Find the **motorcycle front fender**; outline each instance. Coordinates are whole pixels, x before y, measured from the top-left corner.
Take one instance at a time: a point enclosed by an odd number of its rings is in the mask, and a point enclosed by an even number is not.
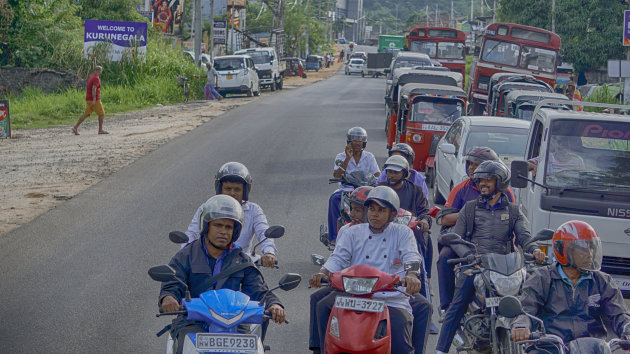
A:
[[[358,312],[350,310],[339,309],[334,307],[329,318],[325,340],[325,353],[361,353],[384,354],[391,354],[391,327],[388,308],[386,306],[384,311],[380,313],[364,312]],[[387,321],[387,333],[383,338],[376,340],[374,338],[378,325],[382,320]],[[333,336],[330,332],[330,323],[333,315],[338,319],[340,338]]]

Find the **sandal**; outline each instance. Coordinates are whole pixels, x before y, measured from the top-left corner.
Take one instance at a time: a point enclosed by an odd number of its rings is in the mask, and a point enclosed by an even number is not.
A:
[[[80,135],[76,129],[74,128],[72,128],[72,133],[75,135]]]
[[[98,134],[110,134],[106,131],[102,130],[103,131],[99,131]]]

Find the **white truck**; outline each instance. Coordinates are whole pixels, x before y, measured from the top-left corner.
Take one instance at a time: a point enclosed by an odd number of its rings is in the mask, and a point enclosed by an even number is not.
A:
[[[630,295],[630,115],[595,113],[571,110],[559,110],[542,106],[567,104],[567,101],[544,100],[539,102],[534,112],[529,132],[524,161],[513,161],[511,165],[512,176],[511,185],[517,194],[519,206],[529,221],[532,233],[544,228],[555,229],[565,222],[571,220],[582,220],[592,225],[601,238],[603,255],[602,270],[612,275],[626,298]],[[593,103],[580,103],[580,105],[630,110],[630,106],[608,105]],[[552,246],[548,244],[542,248],[553,259]]]
[[[234,55],[248,55],[253,59],[256,70],[257,71],[261,88],[269,87],[271,91],[275,91],[277,89],[282,89],[283,85],[283,77],[286,66],[286,63],[282,61],[278,57],[274,48],[272,47],[263,47],[259,48],[253,48],[236,51]]]

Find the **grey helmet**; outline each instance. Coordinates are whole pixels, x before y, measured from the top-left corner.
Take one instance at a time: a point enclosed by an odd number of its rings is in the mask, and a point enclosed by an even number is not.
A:
[[[410,166],[412,166],[415,158],[415,153],[411,146],[405,143],[397,143],[392,146],[388,153],[388,156],[392,156],[393,153],[398,152],[404,155],[406,158]]]
[[[403,171],[403,179],[407,177],[409,174],[409,164],[407,160],[407,159],[402,156],[398,155],[393,155],[395,156],[390,156],[386,161],[384,165],[384,170],[391,169],[395,170],[396,171]]]
[[[199,233],[202,239],[207,234],[209,222],[216,219],[229,219],[234,221],[234,228],[231,243],[234,243],[239,237],[243,226],[244,218],[244,213],[242,207],[237,200],[232,197],[227,195],[220,194],[212,197],[205,202],[201,207],[201,211],[198,222],[199,228]]]
[[[480,164],[474,172],[472,179],[478,187],[478,179],[488,179],[492,177],[496,178],[496,189],[502,192],[506,191],[509,185],[510,181],[511,175],[510,171],[504,163],[500,161],[485,161]]]
[[[350,144],[352,140],[353,141],[361,141],[363,144],[363,148],[365,148],[367,143],[367,138],[368,138],[366,130],[364,128],[356,126],[349,129],[347,133],[347,143]]]
[[[249,192],[250,192],[252,183],[252,178],[246,166],[238,162],[227,162],[220,167],[215,176],[215,190],[216,194],[222,194],[222,182],[226,181],[243,183],[244,186],[243,191],[243,201],[247,201]]]
[[[381,206],[389,208],[396,213],[400,206],[400,202],[399,198],[397,194],[392,188],[385,186],[378,186],[370,191],[365,202],[364,201],[364,206],[368,206],[373,201],[377,202]]]

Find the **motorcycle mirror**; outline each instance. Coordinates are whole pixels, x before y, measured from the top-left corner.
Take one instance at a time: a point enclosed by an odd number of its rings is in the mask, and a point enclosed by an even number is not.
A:
[[[510,166],[511,170],[511,175],[512,177],[510,181],[510,185],[515,188],[523,188],[527,187],[528,182],[526,178],[527,178],[528,174],[528,161],[512,161]]]
[[[279,288],[285,291],[287,291],[291,290],[295,288],[300,284],[301,280],[302,279],[300,275],[295,273],[287,273],[280,279],[279,284]]]
[[[522,306],[520,302],[516,297],[512,296],[504,296],[500,301],[498,309],[498,313],[502,316],[509,318],[515,318],[523,313]]]
[[[169,234],[169,240],[174,243],[179,244],[183,244],[188,242],[189,240],[188,236],[184,233],[180,231],[171,231]]]
[[[541,229],[532,239],[532,241],[547,241],[552,239],[555,232],[551,229]]]
[[[273,238],[271,239],[279,238],[283,236],[285,232],[285,230],[284,226],[280,225],[276,225],[269,227],[265,232],[265,237],[268,238]]]
[[[420,263],[418,262],[408,262],[404,264],[404,270],[407,271],[419,271],[420,267]]]
[[[324,266],[325,260],[323,256],[316,254],[311,254],[311,260],[314,265]]]
[[[155,266],[149,269],[148,273],[151,278],[156,281],[162,282],[171,281],[176,279],[175,275],[176,273],[172,267],[168,265],[158,265],[160,266]]]

